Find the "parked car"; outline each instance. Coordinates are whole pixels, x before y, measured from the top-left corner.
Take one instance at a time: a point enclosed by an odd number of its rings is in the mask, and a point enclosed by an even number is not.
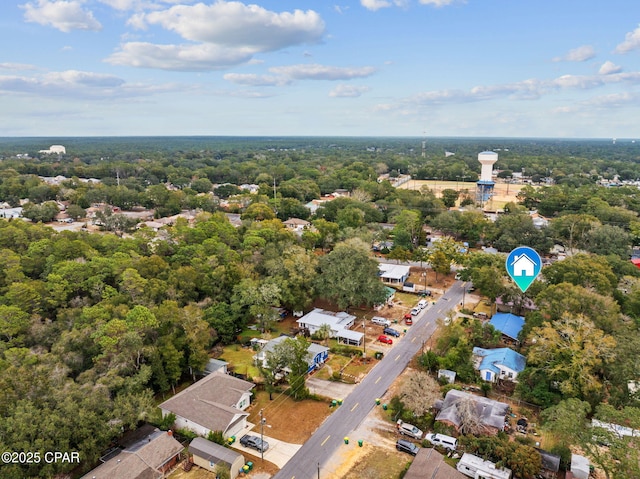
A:
[[[240,438],[240,444],[245,447],[254,449],[259,452],[263,452],[267,450],[269,446],[268,442],[262,440],[260,437],[251,435],[245,435]]]
[[[387,327],[391,325],[391,321],[383,317],[382,317],[375,316],[371,318],[371,322],[375,324],[380,325]]]
[[[392,328],[388,327],[385,327],[383,331],[384,334],[396,337],[400,337],[401,333],[398,331]]]
[[[411,315],[408,315],[410,316],[404,318],[406,326],[407,325],[412,325],[413,323],[413,321]]]
[[[414,307],[410,312],[412,316],[415,316],[419,314],[421,310],[422,309],[418,307]]]
[[[418,446],[411,442],[403,439],[399,439],[396,443],[396,449],[399,451],[405,452],[410,454],[414,456],[417,454],[420,448]]]
[[[392,343],[393,345],[393,340],[387,336],[383,335],[380,335],[377,340],[380,342],[391,345]]]
[[[429,290],[425,290],[427,289],[423,290],[418,294],[422,297],[428,297],[432,296],[432,292]]]
[[[410,312],[409,312],[404,315],[404,319],[412,319],[412,316]]]
[[[441,446],[446,449],[453,451],[457,450],[457,439],[447,435],[430,433],[425,435],[425,439],[430,442],[435,446]]]
[[[413,438],[418,440],[422,439],[423,431],[411,424],[405,422],[401,420],[398,420],[397,423],[398,432],[401,434],[406,435]]]

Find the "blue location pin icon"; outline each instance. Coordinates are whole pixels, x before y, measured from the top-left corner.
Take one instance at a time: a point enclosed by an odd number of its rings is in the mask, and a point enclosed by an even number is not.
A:
[[[534,281],[542,269],[542,261],[540,256],[536,251],[529,247],[519,247],[511,251],[506,260],[505,264],[507,272],[522,292],[526,291]]]

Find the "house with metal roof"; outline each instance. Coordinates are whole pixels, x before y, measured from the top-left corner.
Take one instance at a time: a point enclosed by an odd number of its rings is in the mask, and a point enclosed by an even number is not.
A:
[[[189,454],[193,457],[193,463],[212,472],[216,472],[216,466],[221,465],[229,469],[231,479],[235,479],[239,474],[241,469],[245,463],[245,457],[236,451],[200,437],[192,439],[188,449]]]
[[[489,322],[496,330],[501,332],[504,338],[509,341],[518,342],[518,336],[524,325],[525,321],[524,317],[515,315],[511,313],[496,313]]]
[[[316,308],[296,321],[301,329],[309,330],[309,334],[313,334],[319,330],[324,324],[329,324],[331,331],[330,336],[348,344],[361,345],[364,334],[350,329],[355,323],[356,317],[345,312],[333,312]]]
[[[378,267],[379,269],[379,276],[384,283],[395,284],[403,284],[408,278],[410,274],[410,267],[405,265],[395,264],[380,263]]]
[[[159,405],[161,409],[163,417],[171,413],[176,415],[175,426],[179,429],[187,429],[199,435],[206,436],[213,431],[221,431],[224,437],[229,437],[237,434],[246,427],[246,419],[249,414],[244,410],[249,406],[254,384],[225,374],[219,370],[206,376],[189,387]]]
[[[517,377],[519,373],[523,371],[526,365],[526,357],[508,348],[486,349],[474,347],[473,352],[474,367],[479,371],[482,379],[489,382],[495,382],[501,379],[506,379],[513,382],[517,382]]]

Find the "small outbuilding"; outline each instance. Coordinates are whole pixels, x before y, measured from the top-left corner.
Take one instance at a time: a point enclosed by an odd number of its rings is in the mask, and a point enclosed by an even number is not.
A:
[[[210,471],[215,472],[216,466],[222,465],[229,469],[231,479],[235,479],[238,475],[245,462],[244,456],[233,450],[203,438],[197,437],[192,440],[189,446],[188,450],[193,459],[193,463],[201,467]]]

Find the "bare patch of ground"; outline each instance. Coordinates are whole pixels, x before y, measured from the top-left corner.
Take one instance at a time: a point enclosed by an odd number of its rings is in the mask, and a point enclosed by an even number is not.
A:
[[[283,441],[296,444],[303,444],[326,418],[332,411],[327,400],[315,400],[293,401],[288,395],[281,393],[275,393],[269,401],[269,394],[263,391],[257,391],[251,406],[248,410],[250,414],[248,421],[254,424],[260,424],[260,410],[262,410],[266,423],[269,427],[265,430],[264,434]]]

